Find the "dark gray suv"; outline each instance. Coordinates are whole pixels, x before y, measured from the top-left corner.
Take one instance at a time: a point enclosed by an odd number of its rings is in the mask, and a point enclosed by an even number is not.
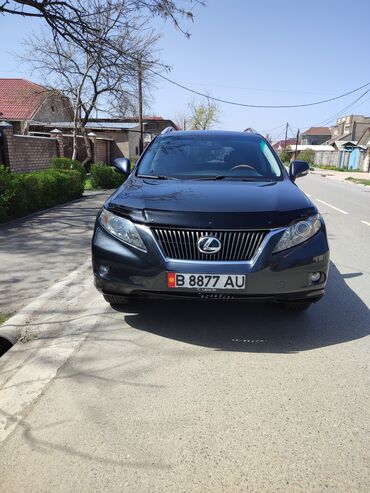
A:
[[[127,159],[116,160],[116,170],[128,176],[125,182],[106,202],[97,217],[92,244],[93,265],[95,284],[109,303],[119,304],[141,296],[216,298],[239,298],[247,300],[271,300],[293,310],[303,310],[323,296],[328,275],[329,251],[325,225],[315,206],[295,184],[295,178],[308,174],[308,164],[301,161],[292,161],[289,174],[269,144],[261,135],[241,132],[207,131],[168,131],[155,138],[142,155],[133,172]]]

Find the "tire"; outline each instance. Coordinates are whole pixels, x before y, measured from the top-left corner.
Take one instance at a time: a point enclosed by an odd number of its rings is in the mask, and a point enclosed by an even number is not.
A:
[[[124,296],[107,294],[103,294],[105,301],[106,301],[112,305],[114,306],[125,305],[125,304],[129,303],[129,298]]]
[[[301,312],[307,309],[312,305],[312,301],[303,301],[301,302],[283,302],[279,304],[281,308],[282,308],[287,311],[292,312],[297,312],[295,313]]]

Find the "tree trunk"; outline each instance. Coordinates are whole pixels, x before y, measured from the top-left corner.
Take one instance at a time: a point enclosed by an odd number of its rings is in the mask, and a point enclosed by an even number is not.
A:
[[[84,165],[86,172],[89,172],[90,170],[91,165],[93,161],[93,152],[92,148],[91,141],[88,137],[85,128],[82,128],[82,132],[86,149],[86,157],[83,162],[82,164]]]
[[[73,128],[72,132],[73,140],[73,146],[72,159],[76,160],[78,156],[78,133],[79,113],[79,106],[76,102],[76,105],[74,109]]]

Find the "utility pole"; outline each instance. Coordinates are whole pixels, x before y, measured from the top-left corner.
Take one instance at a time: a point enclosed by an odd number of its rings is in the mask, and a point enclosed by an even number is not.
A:
[[[297,155],[297,150],[299,139],[300,131],[298,128],[296,139],[295,150],[294,155],[294,159],[296,159]]]
[[[140,156],[143,151],[143,115],[142,110],[143,112],[142,90],[142,63],[140,58],[138,61],[138,109],[139,129],[140,133],[139,140],[139,152]]]
[[[185,132],[186,128],[186,118],[184,118],[183,121],[183,129]]]
[[[284,145],[284,150],[286,149],[287,145],[287,137],[289,125],[288,121],[286,124],[285,134]]]

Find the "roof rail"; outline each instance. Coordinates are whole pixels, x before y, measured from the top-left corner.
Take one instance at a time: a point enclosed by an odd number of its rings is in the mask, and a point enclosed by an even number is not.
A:
[[[174,127],[170,126],[167,127],[161,131],[161,134],[165,134],[171,132],[176,131],[176,129]]]
[[[258,134],[258,132],[254,129],[250,127],[246,128],[243,132],[247,133],[251,133]]]

